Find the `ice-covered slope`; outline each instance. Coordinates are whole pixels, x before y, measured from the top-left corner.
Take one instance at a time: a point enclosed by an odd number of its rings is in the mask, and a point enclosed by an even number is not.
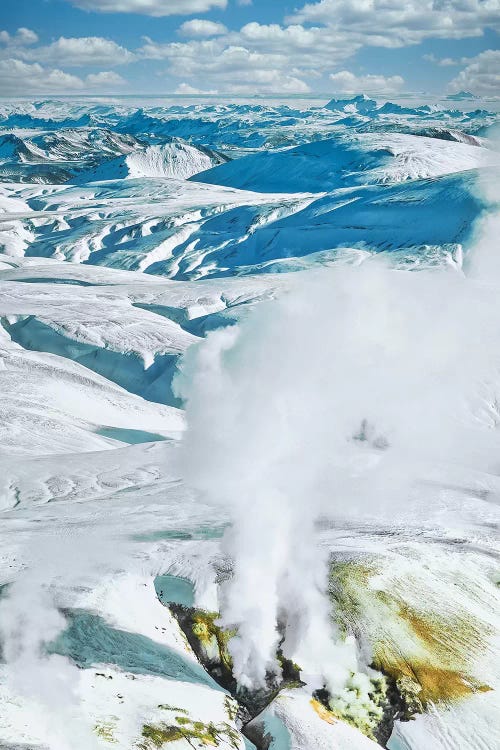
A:
[[[3,367],[1,371],[2,391],[0,400],[2,453],[43,455],[104,450],[113,446],[113,429],[118,428],[116,434],[119,440],[120,432],[130,430],[156,435],[178,434],[183,428],[182,416],[177,410],[167,407],[152,407],[150,403],[128,392],[106,379],[65,356],[32,351],[12,341],[3,329],[1,335],[1,352]]]
[[[171,383],[177,359],[208,328],[233,322],[256,300],[273,295],[275,289],[284,287],[285,279],[269,277],[252,279],[247,282],[229,279],[223,283],[179,286],[174,283],[139,274],[67,265],[56,261],[33,261],[18,261],[0,266],[0,281],[3,293],[0,302],[0,323],[3,335],[11,350],[22,349],[26,352],[50,352],[64,368],[63,360],[69,360],[152,402],[171,404],[177,403],[171,392]],[[74,373],[83,372],[82,367],[74,367]]]
[[[18,234],[32,226],[32,206],[37,212],[36,242],[30,244],[29,255],[60,258],[120,268],[187,277],[205,275],[197,267],[207,254],[207,246],[212,252],[238,245],[241,241],[277,219],[303,209],[315,198],[306,194],[276,195],[270,196],[176,180],[130,179],[75,187],[25,188],[0,187],[0,193],[4,192],[10,198],[23,196],[31,210],[27,212],[9,212],[8,223],[18,222]],[[25,246],[20,242],[12,244],[12,234],[5,233],[5,248],[12,247],[15,253],[22,252]],[[205,240],[194,260],[183,258],[200,243],[200,239]],[[209,258],[209,270],[218,271],[218,260]]]
[[[90,186],[50,188],[0,188],[12,200],[23,201],[29,211],[12,211],[0,217],[0,226],[17,227],[15,236],[9,231],[0,234],[7,252],[64,259],[185,279],[253,272],[258,266],[269,269],[268,264],[327,251],[334,257],[341,248],[358,248],[368,252],[399,251],[412,262],[423,260],[430,254],[443,260],[461,244],[466,247],[470,238],[472,221],[481,213],[483,203],[478,193],[479,180],[494,181],[494,171],[469,170],[435,178],[343,188],[324,194],[256,193],[202,183],[158,180],[117,180]],[[38,213],[33,223],[33,211]]]

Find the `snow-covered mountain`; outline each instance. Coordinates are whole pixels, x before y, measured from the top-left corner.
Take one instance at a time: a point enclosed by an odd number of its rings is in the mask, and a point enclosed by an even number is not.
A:
[[[102,162],[96,168],[80,173],[77,180],[80,184],[89,182],[104,181],[127,178],[165,178],[186,179],[217,165],[223,163],[226,159],[207,149],[192,146],[186,143],[176,141],[168,144],[147,146],[144,150],[136,150],[130,154]]]
[[[498,230],[500,157],[494,126],[499,118],[475,101],[473,112],[437,104],[379,102],[364,96],[322,103],[171,103],[120,101],[3,101],[0,105],[0,729],[0,747],[12,750],[68,750],[184,748],[324,750],[494,750],[500,743],[496,717],[499,707],[498,450]]]
[[[487,149],[464,143],[457,144],[444,139],[423,137],[394,133],[382,135],[372,133],[353,137],[348,133],[343,137],[318,141],[284,150],[262,152],[209,170],[196,176],[195,180],[263,192],[330,192],[337,188],[382,183],[395,183],[413,179],[432,178],[489,165],[498,165],[498,154]]]

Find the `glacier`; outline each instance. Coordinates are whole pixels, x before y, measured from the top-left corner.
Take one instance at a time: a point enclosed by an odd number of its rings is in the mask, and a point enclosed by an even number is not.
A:
[[[184,748],[335,750],[492,750],[499,746],[499,446],[498,239],[500,209],[498,111],[462,93],[446,100],[385,102],[369,98],[234,101],[147,98],[3,100],[0,104],[0,745],[7,750],[68,750]]]

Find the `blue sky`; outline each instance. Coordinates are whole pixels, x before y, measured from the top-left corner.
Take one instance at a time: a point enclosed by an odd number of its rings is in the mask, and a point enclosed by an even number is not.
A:
[[[272,94],[301,95],[318,93],[348,95],[362,92],[394,98],[407,92],[453,93],[464,89],[482,97],[500,97],[500,0],[313,0],[309,2],[272,0],[48,0],[0,0],[0,94],[11,95],[118,93],[126,94],[211,93],[234,95]]]

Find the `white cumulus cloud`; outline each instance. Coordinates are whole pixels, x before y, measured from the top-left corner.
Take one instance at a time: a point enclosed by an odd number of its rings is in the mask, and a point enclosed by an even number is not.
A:
[[[213,95],[219,93],[215,90],[211,90],[207,91],[199,89],[188,84],[184,82],[178,85],[175,93],[183,95]]]
[[[459,39],[483,35],[486,28],[500,30],[500,0],[320,0],[298,3],[294,12],[281,23],[260,23],[255,19],[238,30],[229,30],[222,22],[195,16],[210,10],[227,8],[228,0],[65,0],[86,11],[134,13],[152,16],[196,15],[178,26],[176,39],[168,36],[160,41],[146,37],[140,49],[131,51],[113,41],[101,37],[61,38],[44,47],[28,46],[29,31],[20,29],[12,38],[5,32],[0,34],[0,40],[7,45],[1,56],[58,68],[94,65],[106,70],[139,59],[166,62],[165,71],[155,71],[174,80],[174,86],[184,84],[198,91],[210,90],[225,93],[253,93],[299,94],[309,92],[314,81],[317,89],[324,88],[330,72],[337,69],[331,80],[339,91],[349,92],[360,91],[391,94],[401,89],[403,81],[400,75],[383,76],[370,73],[358,76],[350,72],[349,60],[364,46],[398,48],[419,44],[426,39]],[[466,66],[460,75],[466,79],[474,77],[473,83],[464,82],[457,85],[491,93],[491,89],[496,83],[490,70],[484,71],[488,58],[478,61],[479,69],[474,69],[475,61],[463,57],[439,59],[427,54],[426,60],[441,66]],[[251,5],[248,0],[234,0],[244,5]],[[450,91],[455,90],[456,77],[450,86]]]
[[[449,67],[464,65],[468,64],[471,60],[471,58],[464,57],[458,58],[437,58],[433,53],[423,55],[423,59],[427,61],[435,64],[442,67]]]
[[[12,46],[24,46],[34,44],[38,41],[38,35],[32,30],[25,27],[19,27],[14,35],[12,35],[5,30],[0,31],[0,43]]]
[[[147,58],[168,60],[169,65],[168,72],[175,77],[193,80],[192,86],[196,87],[199,80],[224,93],[244,94],[265,93],[305,93],[310,90],[309,85],[303,80],[301,71],[291,65],[288,57],[279,53],[255,51],[241,44],[230,44],[231,34],[226,37],[206,40],[192,40],[186,43],[159,44],[148,38],[141,52]],[[236,42],[241,38],[236,36]]]
[[[122,46],[109,39],[101,37],[80,37],[68,38],[62,36],[50,45],[27,50],[23,54],[25,59],[35,60],[41,63],[74,67],[83,66],[115,66],[129,63],[135,60],[135,55]]]
[[[31,94],[45,93],[49,94],[56,93],[74,93],[86,90],[105,89],[113,89],[128,83],[114,71],[102,71],[94,74],[90,74],[84,79],[66,72],[58,68],[47,68],[38,63],[30,63],[14,58],[0,59],[0,95],[13,95],[17,96]]]
[[[182,42],[158,42],[148,38],[137,54],[149,59],[168,61],[167,74],[196,88],[201,84],[225,93],[304,93],[310,90],[311,81],[326,77],[333,68],[341,71],[332,79],[341,91],[370,91],[386,94],[397,92],[403,84],[401,76],[362,75],[358,77],[351,73],[346,62],[365,46],[397,48],[420,43],[427,38],[444,38],[459,39],[483,34],[486,27],[500,29],[500,0],[321,0],[304,4],[282,23],[261,24],[256,20],[244,25],[239,31],[227,30],[211,21],[188,21],[180,27],[180,33],[187,38]],[[437,64],[450,65],[456,61],[445,59]]]
[[[401,76],[397,75],[386,77],[382,75],[378,75],[370,74],[358,76],[347,70],[343,70],[336,73],[330,74],[329,78],[333,83],[335,91],[348,94],[356,94],[360,93],[386,95],[398,93],[404,84],[404,80]]]
[[[105,13],[135,13],[157,17],[173,15],[187,15],[206,12],[214,8],[224,9],[227,5],[227,0],[67,0],[80,9]]]
[[[146,37],[138,54],[149,59],[168,60],[168,73],[181,80],[189,79],[190,84],[197,87],[200,81],[226,93],[306,93],[311,89],[307,80],[318,78],[321,74],[351,55],[359,48],[349,40],[346,41],[329,28],[313,27],[307,29],[298,24],[285,27],[276,24],[262,24],[252,22],[247,24],[238,32],[231,31],[212,38],[191,39],[185,42],[160,43]]]
[[[326,25],[349,37],[358,39],[361,43],[375,46],[398,47],[418,43],[427,38],[443,38],[458,39],[482,35],[486,26],[500,31],[500,0],[322,0],[318,2],[308,3],[294,13],[288,20],[293,23],[317,23]]]
[[[128,82],[121,76],[113,71],[102,71],[95,74],[89,74],[86,79],[86,83],[91,87],[108,88],[113,88],[116,86],[123,86]]]
[[[78,91],[84,88],[84,82],[79,78],[58,69],[48,69],[43,67],[38,63],[31,64],[14,58],[0,59],[0,94],[5,95],[22,95],[30,93],[47,92],[65,92]]]
[[[16,40],[19,44],[28,45],[36,43],[38,40],[38,35],[34,31],[29,29],[25,27],[20,27],[17,31],[15,37]]]
[[[500,50],[486,50],[470,60],[468,64],[449,84],[450,92],[469,91],[477,95],[487,96],[500,97]]]
[[[211,37],[223,34],[227,32],[227,28],[223,24],[203,19],[192,19],[192,20],[184,22],[179,29],[180,34],[187,37]]]

